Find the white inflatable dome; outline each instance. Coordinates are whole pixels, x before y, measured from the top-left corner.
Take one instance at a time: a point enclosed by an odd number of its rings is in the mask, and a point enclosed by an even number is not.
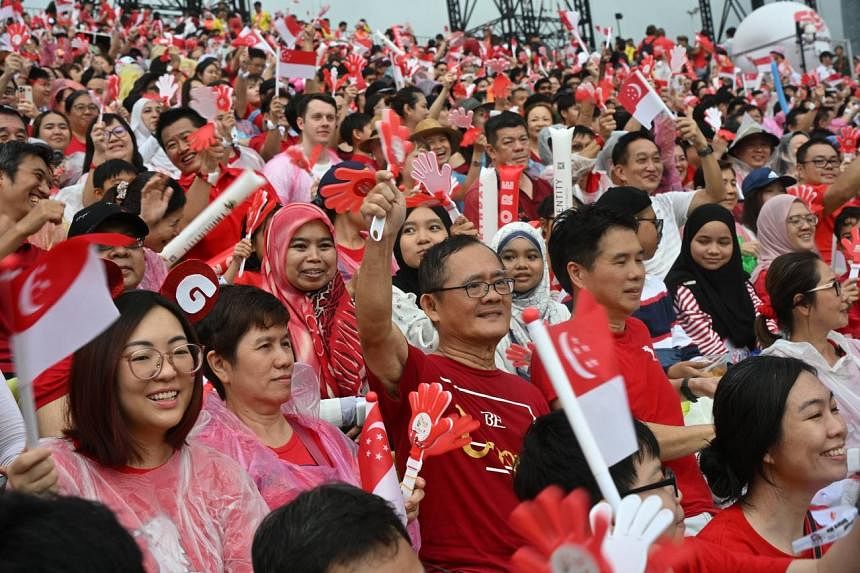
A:
[[[772,49],[780,48],[796,70],[801,71],[801,55],[797,44],[794,13],[811,10],[808,6],[799,2],[782,1],[767,4],[749,14],[738,26],[731,44],[731,57],[736,66],[747,72],[757,71],[752,59],[767,56]],[[814,43],[805,45],[804,49],[807,68],[812,71],[819,65],[818,54],[831,48],[831,34],[826,24],[822,20],[820,28],[816,30]]]

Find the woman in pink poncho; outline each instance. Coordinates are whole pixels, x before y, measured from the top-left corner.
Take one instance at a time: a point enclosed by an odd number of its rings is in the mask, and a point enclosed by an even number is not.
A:
[[[256,527],[269,510],[252,482],[235,461],[205,446],[184,442],[200,411],[202,398],[202,347],[196,344],[196,335],[179,309],[155,293],[135,290],[115,299],[121,316],[110,328],[74,354],[68,409],[74,429],[65,431],[67,438],[46,440],[41,447],[10,468],[10,484],[16,489],[37,494],[53,488],[61,493],[99,501],[112,510],[141,546],[148,572],[207,571],[252,572],[251,547]],[[54,472],[43,471],[53,461]]]
[[[271,509],[287,504],[302,492],[323,484],[337,481],[361,486],[355,444],[336,427],[312,415],[301,405],[316,400],[319,386],[311,369],[305,364],[295,362],[289,324],[292,318],[284,305],[272,295],[254,286],[222,286],[218,300],[212,310],[196,327],[207,350],[204,366],[206,376],[215,390],[205,392],[203,409],[191,438],[219,450],[237,461],[251,476]],[[406,505],[407,515],[414,519],[419,501],[424,496],[422,479]],[[417,520],[408,526],[413,539],[417,541]]]

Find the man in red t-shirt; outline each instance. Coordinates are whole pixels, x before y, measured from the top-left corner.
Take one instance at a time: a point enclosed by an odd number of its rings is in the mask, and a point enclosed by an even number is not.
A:
[[[64,206],[61,202],[49,199],[51,189],[53,152],[45,144],[32,144],[16,141],[0,144],[0,272],[14,272],[30,266],[42,251],[26,242],[28,237],[41,229],[46,222],[60,224],[63,218]],[[0,313],[0,371],[10,377],[15,377],[8,337],[9,330],[3,318],[4,313]]]
[[[810,186],[815,193],[809,209],[819,217],[815,233],[816,244],[822,259],[829,264],[832,258],[834,242],[834,227],[835,219],[845,204],[854,204],[860,191],[860,157],[854,159],[845,170],[840,173],[841,160],[838,149],[826,139],[813,138],[799,147],[796,154],[798,186]]]
[[[518,114],[508,111],[504,111],[486,121],[484,128],[487,141],[486,151],[495,166],[504,165],[519,165],[528,166],[529,156],[529,139],[524,119]],[[529,177],[524,170],[519,179],[518,210],[521,221],[539,220],[539,206],[545,198],[552,195],[552,188],[545,180]],[[467,191],[464,201],[464,215],[476,225],[479,223],[479,183],[477,182]],[[497,178],[500,185],[502,179]]]
[[[454,396],[447,413],[467,414],[480,421],[482,426],[471,433],[471,442],[462,448],[424,461],[422,474],[427,483],[419,517],[422,536],[421,558],[426,564],[449,570],[468,572],[508,571],[510,556],[523,541],[510,526],[508,517],[517,504],[511,481],[524,434],[535,418],[550,411],[538,389],[516,376],[496,369],[494,358],[495,346],[508,333],[513,285],[496,253],[472,237],[455,236],[433,247],[425,254],[419,272],[423,294],[419,303],[439,331],[438,352],[428,355],[409,345],[400,330],[392,322],[392,290],[390,262],[398,232],[405,219],[405,198],[387,181],[376,186],[365,201],[362,212],[369,221],[374,215],[387,217],[382,241],[368,241],[356,287],[359,332],[371,387],[380,394],[380,408],[396,452],[397,468],[402,474],[410,447],[408,432],[412,416],[408,396],[421,383],[439,383]]]
[[[629,403],[633,417],[647,423],[657,438],[664,462],[675,472],[683,498],[682,502],[689,532],[695,534],[716,510],[710,493],[693,454],[707,445],[714,436],[713,425],[684,426],[679,392],[667,378],[654,353],[647,328],[641,321],[631,316],[639,307],[645,274],[642,248],[636,235],[637,221],[631,217],[591,205],[575,212],[570,210],[556,218],[549,244],[549,256],[556,276],[564,289],[576,296],[580,289],[588,289],[606,309],[615,343],[616,360],[624,380]],[[539,360],[535,356],[532,363],[532,383],[539,387],[553,407],[558,406],[557,397]]]

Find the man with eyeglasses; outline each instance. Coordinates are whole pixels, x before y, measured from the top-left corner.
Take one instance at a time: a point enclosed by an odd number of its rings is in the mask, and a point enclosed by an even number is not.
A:
[[[631,215],[595,205],[561,213],[556,219],[548,247],[552,268],[562,287],[576,298],[581,289],[587,289],[606,310],[614,342],[615,358],[624,381],[632,416],[646,423],[657,438],[665,464],[675,472],[683,497],[682,503],[687,521],[686,526],[693,533],[698,532],[716,511],[711,495],[693,454],[707,445],[714,436],[713,425],[685,426],[681,406],[682,398],[695,400],[694,391],[705,394],[704,385],[692,386],[686,377],[674,384],[667,378],[652,346],[649,330],[642,321],[631,316],[639,307],[645,279],[644,250],[637,235],[637,227],[653,224],[647,221],[637,222]],[[553,408],[559,408],[557,396],[539,359],[533,355],[531,382],[540,389]]]
[[[818,222],[815,228],[815,241],[822,259],[828,264],[832,262],[835,219],[846,205],[858,205],[856,197],[860,191],[860,158],[854,159],[844,170],[840,172],[841,158],[838,148],[826,139],[812,138],[798,148],[796,155],[797,159],[797,176],[799,189],[806,187],[812,190],[810,210],[818,212]]]
[[[439,332],[439,344],[436,353],[427,355],[410,345],[392,321],[392,290],[390,262],[398,232],[405,219],[405,198],[387,181],[376,186],[366,199],[361,211],[368,222],[375,216],[386,217],[382,241],[368,241],[358,275],[356,297],[359,332],[371,387],[380,395],[379,405],[395,447],[398,469],[402,474],[410,447],[411,413],[409,395],[421,383],[439,383],[454,396],[445,414],[468,414],[482,423],[471,435],[471,442],[459,450],[425,459],[421,474],[428,483],[419,518],[422,528],[421,556],[425,564],[449,570],[486,571],[508,571],[510,556],[522,541],[507,521],[517,502],[512,490],[512,470],[517,461],[524,433],[536,417],[550,411],[539,391],[521,378],[497,369],[494,360],[496,345],[509,331],[513,283],[496,253],[472,237],[454,236],[430,248],[419,265],[420,305]]]

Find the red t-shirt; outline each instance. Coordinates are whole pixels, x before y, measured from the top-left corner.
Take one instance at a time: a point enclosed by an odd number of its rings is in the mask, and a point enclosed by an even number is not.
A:
[[[253,194],[241,204],[235,207],[229,215],[207,234],[185,255],[184,259],[197,259],[208,261],[228,249],[232,249],[242,238],[242,224]],[[245,170],[234,168],[222,167],[221,175],[216,184],[211,187],[209,200],[210,204],[227,189],[230,185]],[[181,177],[179,182],[186,194],[193,183],[196,176],[192,174]],[[266,183],[270,196],[274,196],[274,190]],[[262,173],[257,174],[264,177]]]
[[[268,133],[268,131],[264,131],[250,138],[248,146],[253,149],[258,153],[260,153],[265,143]],[[287,135],[286,137],[282,138],[280,146],[280,152],[283,152],[296,143],[296,138]]]
[[[753,571],[757,573],[784,573],[792,562],[792,558],[784,557],[777,558],[771,557],[743,555],[726,549],[721,545],[704,541],[699,537],[687,537],[683,544],[692,546],[692,554],[684,565],[674,568],[675,573],[747,573]]]
[[[813,558],[813,550],[808,550],[796,556],[783,552],[769,543],[755,531],[746,518],[739,504],[735,504],[723,510],[709,522],[698,535],[698,539],[717,545],[725,551],[743,554],[757,555],[775,558]]]
[[[286,443],[279,447],[270,447],[281,460],[292,464],[310,466],[319,465],[309,450],[300,438],[297,432],[294,431],[291,437]],[[317,436],[313,433],[312,438],[316,443],[317,449],[324,456],[323,447]]]
[[[481,422],[481,427],[471,433],[472,442],[461,450],[425,459],[421,473],[427,483],[419,517],[422,535],[421,558],[425,563],[451,570],[470,572],[508,571],[511,554],[525,542],[509,525],[509,514],[519,504],[513,490],[512,468],[516,465],[524,434],[535,418],[549,412],[548,405],[537,389],[517,376],[498,370],[487,371],[469,367],[439,355],[427,355],[410,345],[408,358],[401,377],[399,399],[391,397],[375,376],[369,372],[370,387],[380,395],[380,408],[390,437],[395,447],[398,472],[402,476],[410,447],[407,431],[411,417],[411,409],[407,396],[422,383],[439,383],[454,396],[447,413],[469,414]]]
[[[835,246],[835,237],[834,233],[835,221],[842,209],[848,206],[859,206],[856,200],[849,201],[829,215],[824,215],[824,195],[829,186],[826,184],[810,185],[815,193],[811,209],[814,213],[818,215],[819,219],[815,229],[815,242],[822,259],[825,263],[830,264],[832,259],[832,252]]]
[[[531,198],[521,189],[519,190],[518,208],[520,220],[526,222],[539,219],[538,208],[544,199],[552,195],[552,188],[549,183],[541,179],[530,179],[533,185]],[[464,210],[463,214],[477,226],[479,222],[479,181],[475,183],[466,194],[464,201]]]
[[[680,401],[676,391],[668,380],[652,348],[650,334],[644,323],[633,317],[627,317],[623,333],[614,335],[616,358],[620,371],[624,378],[628,401],[634,417],[640,421],[673,426],[684,426],[684,421]],[[700,471],[695,457],[691,454],[664,463],[676,473],[679,488],[683,494],[682,505],[688,518],[704,512],[717,513],[710,491]],[[540,389],[550,403],[557,398],[556,394],[536,353],[533,358],[531,382]]]
[[[64,150],[64,155],[69,156],[75,153],[86,153],[86,142],[78,139],[72,134],[70,142]]]

